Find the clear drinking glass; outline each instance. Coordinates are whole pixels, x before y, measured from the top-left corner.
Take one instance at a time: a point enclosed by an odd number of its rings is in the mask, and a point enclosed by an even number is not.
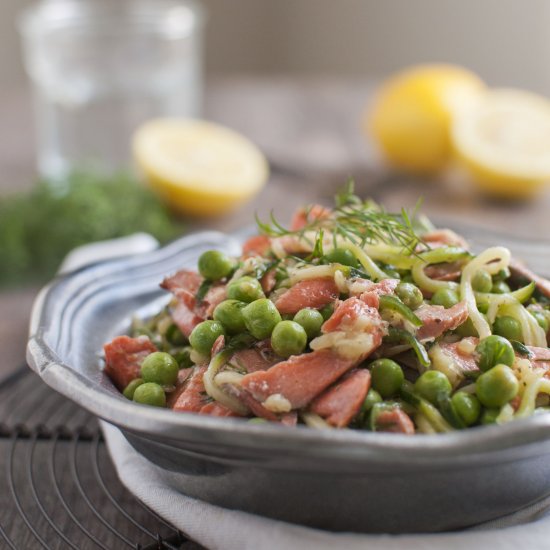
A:
[[[63,178],[73,169],[94,168],[109,172],[128,167],[130,163],[130,142],[132,133],[139,124],[150,118],[164,116],[195,116],[199,115],[202,92],[202,57],[201,53],[202,11],[197,3],[185,0],[42,0],[23,13],[19,23],[23,41],[25,66],[33,84],[36,114],[37,158],[39,173],[53,179]]]

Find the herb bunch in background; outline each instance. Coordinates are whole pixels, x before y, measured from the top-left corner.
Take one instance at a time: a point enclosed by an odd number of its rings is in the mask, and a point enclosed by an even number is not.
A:
[[[54,275],[65,255],[76,246],[95,241],[124,236],[140,231],[148,232],[163,243],[183,233],[183,226],[172,218],[168,210],[151,191],[143,187],[127,174],[119,174],[108,177],[95,175],[91,173],[73,173],[61,189],[42,181],[28,193],[15,195],[0,199],[0,286],[42,283]]]

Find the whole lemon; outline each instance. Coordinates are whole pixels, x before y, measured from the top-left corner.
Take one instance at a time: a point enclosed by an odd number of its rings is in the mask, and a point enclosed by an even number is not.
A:
[[[449,65],[425,65],[410,68],[393,76],[382,85],[373,103],[366,112],[365,121],[366,130],[370,132],[389,162],[397,167],[413,173],[422,174],[434,174],[446,165],[451,155],[450,129],[453,116],[463,108],[471,103],[485,87],[481,79],[473,73],[461,67]]]

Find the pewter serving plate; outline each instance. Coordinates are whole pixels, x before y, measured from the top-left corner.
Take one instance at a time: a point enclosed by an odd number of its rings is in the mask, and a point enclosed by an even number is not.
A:
[[[451,434],[410,436],[342,430],[319,431],[303,427],[287,428],[276,425],[252,425],[243,420],[208,417],[137,405],[123,398],[100,369],[100,355],[103,343],[128,330],[131,315],[151,315],[169,298],[157,286],[164,276],[183,267],[194,268],[201,252],[215,247],[237,256],[240,248],[238,239],[218,233],[209,232],[189,236],[150,253],[97,263],[59,277],[43,290],[34,304],[27,354],[29,364],[47,384],[101,418],[119,427],[132,445],[149,460],[174,474],[169,477],[186,494],[226,507],[326,529],[368,532],[415,532],[457,529],[479,523],[511,512],[550,494],[550,413],[500,426],[481,427]],[[459,228],[477,247],[503,243],[519,256],[533,261],[530,265],[541,274],[550,274],[550,244],[526,242],[464,228]]]

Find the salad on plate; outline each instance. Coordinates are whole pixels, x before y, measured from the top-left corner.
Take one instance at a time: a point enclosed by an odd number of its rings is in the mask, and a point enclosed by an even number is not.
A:
[[[129,335],[118,336],[104,347],[105,372],[125,397],[139,404],[169,408],[176,412],[243,418],[254,423],[273,422],[288,426],[303,424],[316,429],[343,428],[408,434],[449,432],[487,424],[500,424],[550,410],[550,282],[526,269],[505,247],[495,246],[474,254],[464,239],[449,229],[436,229],[425,217],[405,212],[389,213],[373,202],[359,199],[351,186],[337,196],[333,209],[316,204],[298,209],[287,229],[273,215],[268,222],[258,220],[259,234],[245,241],[240,258],[229,257],[221,250],[210,250],[200,256],[197,271],[183,269],[166,277],[160,285],[173,296],[167,305],[151,319],[134,319]]]

